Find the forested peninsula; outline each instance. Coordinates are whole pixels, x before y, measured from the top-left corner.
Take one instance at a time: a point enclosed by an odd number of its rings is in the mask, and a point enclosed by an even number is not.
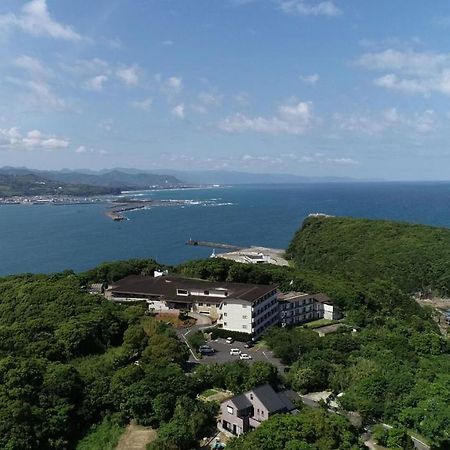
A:
[[[84,273],[65,272],[48,275],[24,274],[0,278],[0,448],[8,450],[39,449],[113,450],[126,424],[133,420],[157,430],[158,438],[148,446],[150,450],[191,449],[214,428],[218,405],[213,402],[204,402],[197,396],[209,388],[224,389],[237,394],[267,382],[278,390],[285,386],[301,394],[328,389],[338,396],[342,411],[358,413],[364,426],[385,422],[393,427],[392,431],[378,430],[373,434],[387,448],[412,449],[411,435],[418,436],[436,450],[448,449],[450,445],[450,349],[448,337],[435,321],[435,311],[414,301],[413,295],[448,295],[450,290],[450,230],[423,226],[346,218],[316,217],[307,219],[295,236],[287,252],[292,266],[246,265],[220,259],[192,261],[175,267],[168,267],[151,260],[135,260],[106,263]],[[110,283],[132,274],[152,275],[155,269],[201,279],[278,285],[281,291],[323,292],[333,299],[344,313],[344,325],[335,333],[322,337],[304,325],[291,328],[272,327],[262,339],[287,368],[283,374],[266,362],[200,365],[194,369],[187,364],[188,347],[178,339],[173,326],[151,315],[146,306],[138,304],[130,306],[111,303],[101,295],[88,293],[91,283]],[[365,448],[360,438],[362,431],[344,416],[328,412],[327,407],[314,409],[299,405],[299,415],[276,415],[251,432],[230,442],[228,448],[236,450],[262,448],[269,450],[349,450]]]

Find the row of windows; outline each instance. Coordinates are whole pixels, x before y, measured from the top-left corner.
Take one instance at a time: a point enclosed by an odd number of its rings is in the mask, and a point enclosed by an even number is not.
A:
[[[284,309],[290,309],[298,307],[304,305],[306,305],[314,303],[314,299],[312,298],[308,298],[300,301],[290,302],[281,302],[281,307]]]
[[[246,319],[249,317],[247,315],[243,315],[242,318],[242,319]],[[227,312],[225,312],[224,311],[223,316],[227,317]]]
[[[275,298],[262,307],[258,309],[255,308],[254,313],[253,311],[252,317],[254,317],[264,311],[271,307],[276,303],[277,303],[277,300]]]
[[[282,318],[282,322],[285,323],[289,324],[296,323],[300,323],[316,318],[320,318],[319,314],[309,313],[301,316],[296,316],[292,318],[288,318],[286,319]]]
[[[276,294],[276,290],[275,290],[266,294],[254,302],[253,305],[256,306],[260,304],[266,300],[267,299]]]
[[[257,334],[257,335],[264,331],[266,328],[272,325],[277,322],[278,322],[278,318],[279,317],[275,316],[263,326],[261,326],[255,329],[255,334]]]
[[[177,289],[177,295],[187,296],[189,295],[189,291],[185,289]],[[208,290],[204,290],[203,293],[203,295],[208,296],[210,295],[210,291]],[[221,295],[222,293],[224,297],[228,296],[228,292],[226,291],[221,291]]]
[[[273,312],[267,312],[267,313],[260,317],[255,321],[253,322],[257,325],[265,321],[272,313]]]
[[[288,317],[295,315],[294,316],[299,314],[303,314],[306,312],[311,312],[313,311],[313,307],[311,306],[306,306],[308,307],[304,307],[296,309],[292,311],[289,311],[285,312],[287,318]],[[282,313],[284,312],[283,310]]]

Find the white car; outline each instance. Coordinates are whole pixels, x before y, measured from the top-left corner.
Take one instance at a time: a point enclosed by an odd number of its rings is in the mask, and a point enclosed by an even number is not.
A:
[[[239,355],[241,354],[241,350],[240,350],[236,348],[232,348],[231,350],[230,348],[230,355]]]
[[[240,355],[240,359],[243,360],[250,360],[253,358],[248,354],[243,353],[241,354]]]
[[[229,344],[231,344],[235,341],[234,340],[232,337],[228,337],[227,339],[226,337],[226,342]]]

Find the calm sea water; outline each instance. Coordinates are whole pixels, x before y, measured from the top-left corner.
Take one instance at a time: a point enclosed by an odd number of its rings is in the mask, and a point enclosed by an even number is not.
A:
[[[185,199],[194,201],[189,206],[161,207],[127,213],[130,221],[114,222],[104,216],[105,205],[32,206],[12,205],[0,205],[0,274],[59,271],[69,268],[79,271],[92,267],[104,261],[133,258],[153,258],[164,263],[175,264],[190,259],[204,258],[211,254],[211,249],[186,246],[185,241],[190,238],[244,245],[256,245],[285,248],[305,217],[312,212],[321,212],[336,215],[397,220],[450,227],[450,183],[354,183],[350,184],[318,184],[243,186],[144,193],[141,198]]]

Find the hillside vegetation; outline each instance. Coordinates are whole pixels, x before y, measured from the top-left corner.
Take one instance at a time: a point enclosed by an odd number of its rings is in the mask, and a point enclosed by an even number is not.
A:
[[[450,229],[386,221],[331,217],[314,217],[305,220],[302,227],[295,235],[287,251],[288,256],[295,261],[297,268],[301,270],[310,270],[338,277],[352,282],[365,283],[379,279],[390,280],[403,290],[410,293],[417,292],[427,293],[433,291],[446,295],[450,294]]]
[[[33,169],[4,167],[0,169],[0,175],[20,177],[27,176],[32,176],[45,179],[49,182],[71,185],[87,185],[92,187],[113,188],[125,190],[144,189],[156,186],[164,187],[182,184],[182,181],[171,175],[162,175],[136,171],[130,172],[118,170],[114,170],[101,172],[95,172],[69,171],[65,170],[59,171],[42,171]]]
[[[115,187],[106,187],[81,184],[70,184],[45,178],[31,173],[21,174],[8,174],[0,173],[0,197],[25,196],[50,195],[81,196],[88,196],[114,194],[120,194],[121,190]]]

